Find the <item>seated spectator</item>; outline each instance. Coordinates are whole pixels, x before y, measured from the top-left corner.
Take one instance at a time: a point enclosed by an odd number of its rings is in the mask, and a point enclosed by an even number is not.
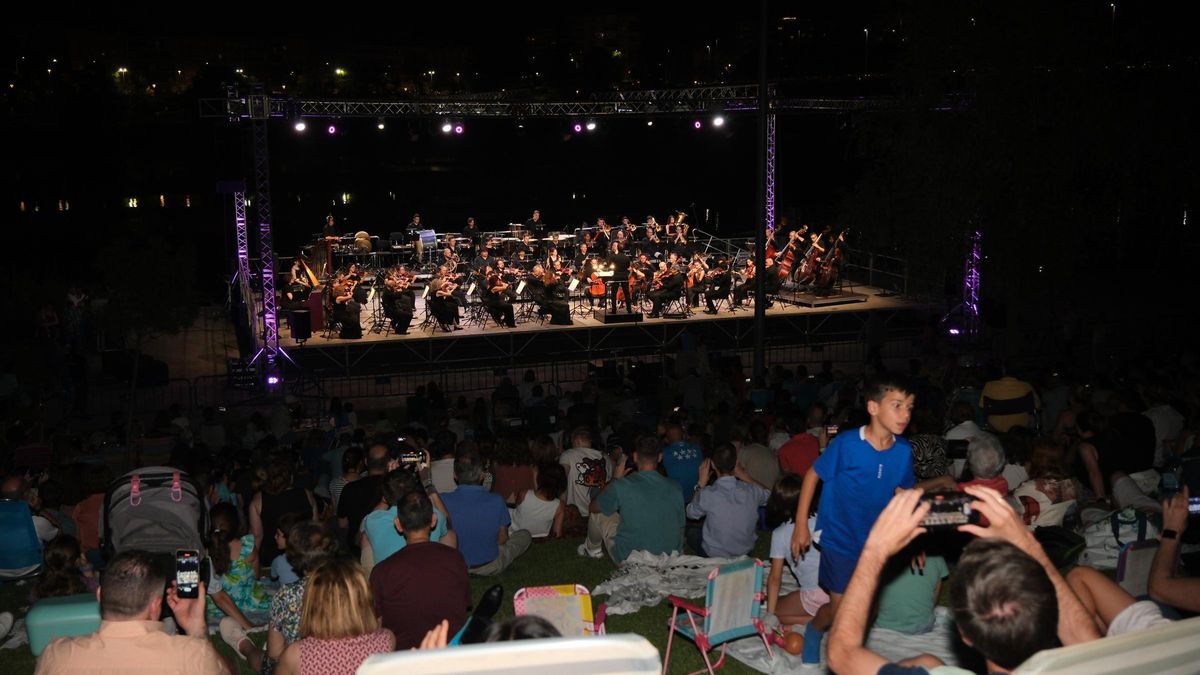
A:
[[[1075,594],[1090,613],[1100,634],[1110,637],[1147,629],[1170,622],[1163,614],[1158,605],[1148,600],[1139,601],[1127,592],[1109,577],[1092,568],[1081,565],[1070,569],[1066,578]]]
[[[767,503],[767,524],[773,527],[770,544],[769,555],[771,565],[767,583],[767,612],[775,616],[780,625],[807,624],[830,599],[827,593],[819,587],[818,579],[820,560],[820,553],[815,547],[799,560],[791,555],[790,543],[795,524],[794,519],[801,491],[802,479],[794,474],[785,474],[776,484]],[[799,589],[781,596],[784,566],[788,570]],[[810,531],[815,529],[815,512],[810,508],[809,525]]]
[[[1148,591],[1153,600],[1190,612],[1200,612],[1200,578],[1185,576],[1179,573],[1178,567],[1180,539],[1189,525],[1189,490],[1186,486],[1183,492],[1168,499],[1162,504],[1163,522],[1160,544],[1152,562]]]
[[[283,652],[274,672],[280,675],[297,675],[301,673],[319,672],[325,675],[352,675],[371,654],[391,652],[396,645],[392,632],[381,627],[376,616],[367,579],[355,561],[333,558],[317,568],[306,582],[307,589],[300,617],[300,640],[288,646]]]
[[[390,449],[386,442],[376,442],[369,447],[366,457],[367,476],[346,485],[341,494],[336,512],[338,528],[346,533],[345,541],[351,552],[357,555],[360,550],[358,537],[363,518],[372,511],[381,500],[383,478],[388,472]]]
[[[613,472],[613,462],[596,448],[592,433],[588,428],[579,427],[571,435],[571,448],[563,452],[558,461],[564,468],[567,478],[566,505],[575,507],[584,519],[590,516],[589,507],[592,500],[608,481]]]
[[[282,586],[296,582],[299,578],[285,554],[276,556],[270,567],[270,577]],[[276,545],[279,550],[286,552],[287,548],[287,534],[296,525],[305,520],[301,514],[290,513],[281,517],[274,536]]]
[[[492,466],[494,477],[492,491],[502,496],[508,504],[516,503],[518,496],[536,487],[534,463],[529,450],[529,445],[523,437],[513,434],[507,434],[500,437],[496,445],[496,450]]]
[[[386,559],[407,545],[406,539],[402,532],[397,530],[394,524],[397,514],[396,506],[401,498],[407,493],[422,489],[421,482],[415,474],[405,469],[396,469],[386,474],[383,486],[383,497],[379,505],[363,519],[362,529],[364,550],[370,549],[372,565],[363,565],[367,570]],[[445,506],[435,492],[432,495],[438,515],[438,520],[431,534],[430,540],[455,548],[457,543],[456,537],[451,530]]]
[[[934,610],[940,595],[943,581],[951,575],[943,556],[926,555],[925,551],[907,551],[899,555],[893,556],[882,572],[880,583],[884,584],[877,601],[878,609],[873,626],[911,635],[928,633],[934,626]]]
[[[279,519],[286,513],[300,513],[312,519],[317,519],[317,507],[313,494],[305,488],[295,485],[293,479],[293,469],[290,463],[283,459],[272,459],[267,466],[266,479],[259,492],[255,493],[249,504],[249,518],[251,533],[258,551],[259,564],[269,566],[280,552],[275,545],[273,534],[277,528]]]
[[[965,490],[977,500],[971,505],[989,518],[990,526],[963,525],[959,530],[981,537],[967,545],[951,580],[951,607],[964,642],[983,653],[989,673],[1009,672],[1042,649],[1085,642],[1101,637],[1093,619],[1023,523],[998,491],[969,485]],[[919,675],[944,664],[938,659],[927,654],[896,664],[862,647],[870,610],[881,573],[888,561],[924,531],[919,525],[930,507],[920,502],[921,490],[903,490],[895,496],[873,525],[834,621],[828,649],[829,667],[844,675],[888,673]]]
[[[249,628],[252,624],[244,615],[264,614],[269,608],[270,598],[263,587],[257,581],[257,553],[254,534],[243,535],[238,511],[232,504],[220,503],[210,509],[210,525],[208,554],[212,565],[212,574],[220,576],[220,587],[236,607],[232,609],[224,602],[219,606],[217,597],[211,597],[207,607],[209,616],[218,617],[223,611],[241,624],[243,628]]]
[[[45,518],[55,523],[62,534],[78,538],[77,525],[67,509],[63,508],[63,502],[64,492],[62,484],[55,480],[49,479],[40,483],[37,487],[37,494],[41,502],[41,510]]]
[[[482,485],[483,475],[482,458],[476,453],[464,453],[455,459],[455,478],[458,488],[453,492],[443,496],[443,501],[456,528],[459,549],[468,563],[470,575],[487,576],[502,573],[519,556],[527,550],[531,542],[530,532],[520,530],[510,533],[508,527],[511,522],[507,506],[500,496],[486,491]]]
[[[965,480],[957,480],[951,476],[941,476],[937,478],[921,481],[919,487],[929,490],[960,490],[967,486],[977,485],[987,487],[1006,495],[1009,491],[1008,483],[1002,474],[1006,465],[1004,451],[997,438],[991,434],[985,433],[969,441],[965,465],[968,472],[961,477]]]
[[[116,555],[103,572],[97,596],[100,603],[101,625],[92,635],[57,639],[47,646],[38,659],[37,673],[141,672],[146,673],[177,672],[217,674],[236,672],[219,655],[208,639],[204,605],[205,583],[200,584],[200,598],[192,599],[179,598],[173,583],[168,587],[167,574],[159,556],[142,551],[126,550]],[[167,587],[166,600],[183,635],[169,635],[164,632],[160,618],[163,606],[163,587]]]
[[[395,635],[396,649],[409,649],[419,645],[424,635],[441,621],[447,621],[450,630],[455,634],[465,624],[468,607],[471,603],[470,586],[465,559],[456,549],[431,542],[430,535],[440,517],[429,498],[419,487],[398,498],[392,526],[408,541],[405,547],[376,565],[369,576],[375,610],[383,625]]]
[[[715,449],[711,458],[704,461],[699,470],[699,481],[686,511],[687,518],[704,520],[703,528],[690,528],[687,533],[689,546],[699,555],[709,557],[734,557],[746,555],[755,543],[759,507],[765,505],[771,493],[767,489],[753,481],[738,464],[733,446],[726,444]],[[715,471],[716,479],[712,485],[706,485]]]
[[[1037,393],[1029,383],[1018,379],[1009,373],[1006,366],[1002,365],[1003,377],[985,383],[978,403],[987,417],[987,422],[990,428],[997,433],[1003,433],[1015,426],[1024,426],[1032,429],[1037,427],[1037,411],[1042,407]]]
[[[0,486],[0,499],[4,499],[16,501],[24,500],[28,504],[37,536],[43,546],[59,535],[59,527],[49,514],[42,510],[42,505],[36,489],[22,477],[13,475],[6,478]]]
[[[83,554],[78,540],[69,535],[61,534],[48,543],[43,550],[43,569],[30,594],[31,603],[43,598],[67,596],[97,591],[98,584],[91,566]]]
[[[663,450],[662,464],[668,477],[679,483],[685,501],[691,498],[699,477],[699,467],[704,458],[701,449],[696,445],[684,440],[682,427],[677,423],[669,423],[666,428],[665,438],[667,445]]]
[[[319,566],[336,553],[338,545],[320,524],[309,520],[296,525],[288,532],[286,556],[300,580],[282,587],[272,599],[266,644],[266,652],[262,668],[263,675],[270,675],[275,665],[287,646],[299,639],[299,623],[305,595],[304,579],[310,571]],[[227,631],[228,619],[222,621],[222,636],[228,644],[240,653],[245,654],[256,648],[243,632]]]
[[[636,441],[633,456],[636,472],[626,476],[626,463],[623,455],[616,464],[613,481],[607,484],[590,505],[591,517],[585,542],[580,548],[580,554],[599,558],[605,549],[616,563],[621,563],[635,550],[644,550],[654,555],[683,551],[684,504],[675,481],[661,475],[657,470],[662,458],[662,450],[657,438],[645,435]]]
[[[336,510],[342,492],[347,484],[358,479],[363,469],[363,454],[361,448],[354,446],[349,446],[342,454],[342,471],[337,477],[330,480],[328,488],[330,498]]]
[[[737,450],[738,461],[748,474],[762,485],[773,487],[781,475],[780,464],[778,459],[767,446],[767,428],[763,420],[752,420],[746,433],[734,428],[730,435],[730,441]]]
[[[535,473],[536,489],[529,489],[517,496],[515,508],[511,509],[511,520],[510,531],[528,530],[533,538],[542,538],[552,535],[556,538],[561,538],[565,513],[565,507],[562,497],[566,488],[566,474],[562,466],[555,461],[538,463]]]
[[[455,491],[457,485],[454,480],[453,466],[457,442],[452,432],[442,431],[434,436],[434,441],[430,448],[430,452],[432,460],[430,468],[432,480],[436,490],[440,495]]]
[[[1046,437],[1034,442],[1027,469],[1030,478],[1019,486],[1013,493],[1023,507],[1023,519],[1026,524],[1044,526],[1061,525],[1065,507],[1053,508],[1057,505],[1075,501],[1077,492],[1076,481],[1069,476],[1063,464],[1063,450],[1058,444]]]
[[[965,401],[958,401],[952,405],[949,415],[949,419],[951,426],[944,434],[945,440],[968,440],[984,432],[975,421],[975,411],[971,404]]]
[[[791,418],[786,422],[786,427],[792,434],[787,442],[780,446],[778,453],[779,465],[782,472],[803,476],[821,454],[821,443],[819,438],[808,432],[805,422],[797,418]]]

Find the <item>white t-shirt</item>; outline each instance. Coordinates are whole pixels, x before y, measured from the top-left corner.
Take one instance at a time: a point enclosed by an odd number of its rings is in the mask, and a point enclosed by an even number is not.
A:
[[[778,527],[772,532],[769,554],[770,559],[783,559],[786,567],[792,574],[802,590],[813,590],[818,588],[818,577],[820,561],[820,552],[814,547],[810,547],[801,560],[793,560],[790,550],[792,535],[795,527],[794,522],[790,521]],[[815,531],[816,515],[809,517],[808,527],[813,536],[813,543],[819,542],[819,532]]]
[[[598,450],[587,448],[572,448],[563,452],[558,461],[566,468],[567,478],[566,504],[576,506],[584,517],[588,517],[590,504],[594,496],[607,482],[611,476],[613,468],[609,459]]]
[[[434,460],[430,464],[430,473],[433,484],[437,492],[441,494],[452,492],[458,487],[454,477],[454,459],[452,458]]]
[[[510,510],[511,524],[509,530],[513,532],[520,530],[526,530],[534,537],[543,537],[549,535],[561,500],[545,501],[538,497],[535,490],[527,490],[521,503],[514,508]]]
[[[946,432],[945,437],[946,440],[969,440],[983,433],[982,429],[973,421],[969,420],[957,425]]]

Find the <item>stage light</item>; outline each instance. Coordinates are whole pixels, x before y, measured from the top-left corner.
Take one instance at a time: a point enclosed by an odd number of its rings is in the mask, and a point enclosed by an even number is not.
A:
[[[267,378],[267,384],[270,386],[274,386],[280,384],[280,378],[272,375]]]
[[[586,125],[586,129],[589,131],[593,131],[596,129],[597,125],[594,121],[589,121]]]
[[[582,124],[577,123],[573,125],[573,131],[576,133],[581,133],[583,130]]]
[[[461,135],[464,131],[464,128],[462,124],[455,125],[453,133]]]
[[[336,134],[337,130],[336,126],[331,124],[327,128],[327,132],[331,135]]]
[[[702,128],[702,122],[699,120],[695,120],[693,124],[694,128],[698,130]]]
[[[294,127],[295,131],[300,132],[304,132],[307,127],[306,123],[302,120],[299,120],[294,123]]]
[[[453,131],[453,127],[448,121],[442,125],[441,130],[443,133],[448,134]]]
[[[950,328],[948,332],[950,336],[956,336],[960,335],[960,330],[956,328]]]
[[[722,127],[725,122],[724,116],[718,115],[713,118],[712,123],[714,127]]]
[[[385,128],[385,124],[384,120],[381,119],[377,121],[377,125],[376,125],[379,130],[384,130]]]
[[[654,125],[654,121],[652,120],[648,120],[647,122],[647,126],[650,127],[651,127]]]

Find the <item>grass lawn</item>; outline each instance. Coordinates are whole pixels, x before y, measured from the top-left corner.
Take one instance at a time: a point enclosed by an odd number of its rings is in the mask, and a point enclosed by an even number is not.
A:
[[[488,579],[472,578],[472,594],[476,599],[493,583],[502,583],[506,600],[497,617],[501,620],[513,614],[511,598],[514,592],[522,587],[571,583],[580,583],[591,589],[605,580],[616,567],[609,559],[584,559],[575,553],[582,539],[566,539],[535,545],[504,574]],[[666,623],[670,614],[669,605],[663,603],[656,607],[644,609],[632,615],[610,616],[607,621],[608,633],[634,633],[644,636],[662,652],[665,648],[667,636]],[[23,675],[33,673],[36,661],[28,647],[24,646],[17,649],[0,651],[0,675]],[[703,668],[703,661],[691,642],[680,638],[673,647],[671,672],[690,672]],[[0,611],[11,611],[19,618],[24,616],[29,585],[0,584]],[[765,559],[769,542],[769,533],[761,533],[752,554]],[[756,673],[734,659],[728,659],[723,673]],[[214,636],[214,643],[223,654],[233,654],[218,636]],[[259,633],[253,637],[261,644],[265,634]],[[243,665],[242,672],[248,674],[253,672]]]

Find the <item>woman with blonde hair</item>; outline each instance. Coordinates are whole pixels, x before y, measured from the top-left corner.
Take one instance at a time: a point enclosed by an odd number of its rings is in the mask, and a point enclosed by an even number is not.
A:
[[[375,612],[366,576],[353,560],[334,559],[320,566],[305,580],[306,588],[299,629],[301,639],[285,649],[274,672],[283,675],[318,673],[324,675],[353,674],[369,655],[393,651],[395,643],[394,633],[381,627]]]

